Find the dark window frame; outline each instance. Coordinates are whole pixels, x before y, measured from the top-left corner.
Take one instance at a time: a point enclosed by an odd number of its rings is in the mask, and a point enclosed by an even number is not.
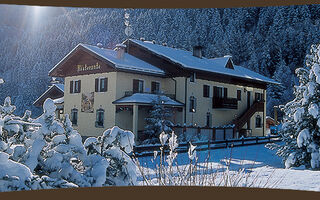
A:
[[[78,109],[74,108],[72,109],[71,110],[71,121],[73,126],[77,126],[78,125],[77,121],[78,123]]]
[[[259,92],[255,92],[255,101],[259,101],[257,102],[262,101],[263,101],[263,93]]]
[[[71,80],[70,83],[70,94],[79,93],[81,92],[81,80]]]
[[[194,96],[190,96],[189,101],[189,112],[191,112],[195,113],[196,111],[196,98]]]
[[[99,109],[96,110],[96,116],[95,127],[102,128],[104,128],[105,112],[104,109],[99,108]]]
[[[213,97],[218,98],[225,98],[224,89],[224,87],[218,86],[214,86],[213,89]]]
[[[262,119],[260,115],[257,115],[255,118],[255,128],[262,128]]]
[[[161,87],[160,82],[156,81],[152,81],[151,84],[151,93],[154,94],[159,94],[161,90],[160,89]]]
[[[133,79],[133,93],[143,93],[144,91],[144,80],[138,79]],[[140,88],[141,84],[139,83],[142,83],[142,88]]]
[[[210,127],[212,123],[212,114],[209,112],[207,112],[206,115],[206,127]]]
[[[203,85],[203,97],[209,98],[210,96],[210,86],[208,85]]]
[[[95,81],[95,92],[107,92],[108,90],[108,78],[106,77],[99,77],[101,78],[96,78]]]
[[[190,82],[195,83],[196,81],[196,73],[192,73],[192,75],[190,77]]]

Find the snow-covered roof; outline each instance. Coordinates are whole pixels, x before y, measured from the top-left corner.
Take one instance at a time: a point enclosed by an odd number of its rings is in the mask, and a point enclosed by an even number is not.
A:
[[[164,75],[165,73],[164,71],[152,65],[126,53],[124,53],[124,57],[122,59],[118,59],[117,56],[117,51],[110,49],[100,48],[96,46],[84,44],[80,44],[80,45],[96,54],[110,62],[114,64],[116,68],[120,69],[150,73]]]
[[[126,53],[124,53],[124,55],[122,59],[117,58],[117,51],[111,49],[101,48],[100,47],[86,44],[79,43],[76,47],[72,50],[61,60],[49,71],[49,75],[54,70],[73,52],[81,46],[82,47],[97,55],[102,58],[111,63],[114,64],[115,68],[120,70],[124,70],[140,72],[159,75],[165,75],[165,72],[157,67],[152,65]]]
[[[53,84],[50,86],[49,87],[47,90],[34,101],[33,104],[35,104],[43,97],[51,90],[54,88],[55,88],[59,89],[63,94],[64,92],[64,84],[56,83],[54,84]]]
[[[155,94],[143,93],[134,93],[133,95],[121,98],[113,102],[113,104],[117,104],[132,103],[151,104],[154,102],[152,101],[156,101],[159,95]],[[183,106],[184,104],[174,100],[164,95],[160,95],[161,101],[163,101],[163,105],[178,106]]]
[[[62,98],[55,99],[52,101],[56,104],[59,104],[64,103],[64,97],[60,97]]]
[[[55,86],[63,92],[64,92],[64,84],[56,83],[51,86]]]
[[[279,83],[269,78],[243,67],[234,65],[234,69],[226,68],[226,65],[231,56],[222,57],[210,59],[204,57],[200,58],[193,56],[192,52],[180,49],[154,44],[152,42],[142,41],[134,39],[129,40],[143,47],[156,54],[167,58],[172,62],[179,64],[184,67],[190,69],[198,70],[216,73],[247,79],[264,82],[268,83],[279,84]]]

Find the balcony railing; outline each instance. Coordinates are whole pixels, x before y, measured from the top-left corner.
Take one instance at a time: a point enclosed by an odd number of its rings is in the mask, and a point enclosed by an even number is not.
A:
[[[235,98],[227,98],[213,97],[212,100],[212,108],[216,108],[233,109],[237,109],[238,107],[238,100]]]

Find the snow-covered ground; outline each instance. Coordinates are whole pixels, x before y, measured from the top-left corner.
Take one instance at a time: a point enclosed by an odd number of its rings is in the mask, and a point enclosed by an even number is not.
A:
[[[262,187],[286,189],[320,191],[320,171],[315,171],[303,169],[302,167],[298,168],[285,169],[280,157],[276,156],[274,151],[267,148],[262,144],[260,145],[256,145],[239,147],[235,147],[231,149],[218,149],[210,151],[210,158],[208,162],[214,171],[217,171],[217,180],[226,172],[227,168],[226,160],[232,158],[229,166],[230,174],[236,174],[241,169],[243,169],[246,174],[241,177],[249,177],[247,184],[239,184],[236,186],[248,186],[252,183],[254,183],[254,187]],[[143,166],[143,171],[151,177],[155,177],[154,171],[159,163],[159,155],[154,161],[152,156],[148,157],[140,157],[139,160],[141,166]],[[200,171],[205,168],[206,160],[208,157],[208,151],[197,152],[198,160],[198,168]],[[189,164],[188,153],[180,153],[177,158],[180,169],[182,169]],[[143,184],[141,176],[140,178],[141,184]],[[219,184],[219,181],[215,182]]]

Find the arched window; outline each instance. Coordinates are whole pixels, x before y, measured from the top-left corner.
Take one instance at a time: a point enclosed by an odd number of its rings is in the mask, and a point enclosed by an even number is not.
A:
[[[104,110],[102,109],[98,109],[96,112],[96,119],[95,126],[98,127],[104,127]]]
[[[75,108],[71,110],[71,119],[72,125],[77,125],[78,117],[78,109]]]
[[[262,120],[260,115],[257,115],[255,121],[256,119],[256,128],[262,128]]]

